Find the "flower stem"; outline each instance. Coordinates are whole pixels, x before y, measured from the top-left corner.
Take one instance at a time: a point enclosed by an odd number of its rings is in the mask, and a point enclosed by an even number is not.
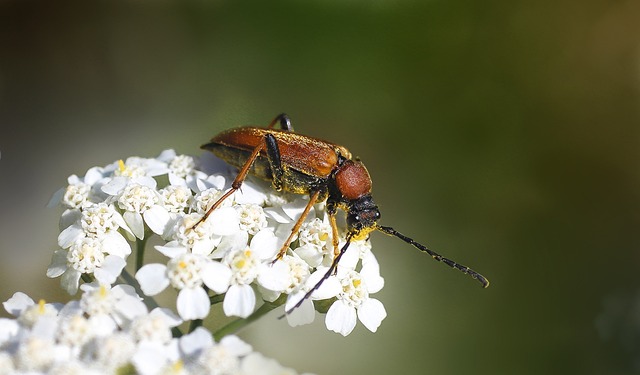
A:
[[[262,305],[255,311],[251,315],[246,318],[240,318],[233,321],[224,326],[213,333],[214,340],[218,342],[224,337],[230,334],[232,334],[243,328],[254,321],[255,321],[274,309],[282,305],[286,300],[286,296],[282,296],[273,302],[266,302]]]
[[[195,319],[190,322],[190,323],[188,331],[190,333],[194,331],[197,328],[203,325],[203,320],[201,319]]]
[[[137,272],[143,265],[144,257],[144,252],[148,238],[148,237],[150,237],[145,234],[145,238],[141,239],[136,238],[136,261],[135,268]]]

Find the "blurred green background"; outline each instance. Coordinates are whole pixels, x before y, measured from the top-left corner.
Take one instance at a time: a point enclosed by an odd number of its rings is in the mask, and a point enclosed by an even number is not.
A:
[[[264,125],[281,111],[289,114],[297,131],[343,144],[365,162],[374,180],[374,194],[386,223],[487,276],[493,284],[484,291],[474,281],[435,262],[401,241],[374,233],[373,242],[387,286],[377,295],[389,313],[376,335],[359,325],[347,339],[325,330],[322,316],[311,326],[290,328],[272,313],[240,334],[258,350],[298,370],[326,374],[630,374],[640,372],[640,192],[640,3],[636,1],[470,1],[466,0],[396,1],[240,1],[127,2],[9,1],[0,2],[0,301],[19,291],[58,302],[69,299],[44,273],[56,244],[59,209],[45,209],[51,194],[66,183],[66,176],[133,155],[151,157],[168,147],[183,153],[199,154],[198,146],[222,129],[245,124]]]

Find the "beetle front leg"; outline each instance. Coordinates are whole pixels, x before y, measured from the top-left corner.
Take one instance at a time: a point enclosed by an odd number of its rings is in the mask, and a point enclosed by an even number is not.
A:
[[[327,201],[326,209],[329,216],[329,220],[332,232],[332,241],[334,252],[334,260],[338,256],[339,252],[339,242],[337,225],[336,220],[336,215],[337,211],[336,204],[331,201]]]

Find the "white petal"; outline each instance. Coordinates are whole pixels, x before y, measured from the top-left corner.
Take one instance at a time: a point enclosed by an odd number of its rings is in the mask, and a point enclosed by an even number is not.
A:
[[[105,193],[114,196],[118,195],[125,187],[129,180],[129,178],[121,176],[114,177],[101,187],[101,190]]]
[[[13,296],[3,303],[5,310],[12,315],[16,316],[20,315],[23,310],[35,304],[34,300],[29,297],[29,296],[22,292],[15,292]]]
[[[281,207],[266,207],[268,208],[264,208],[264,211],[267,216],[272,219],[281,224],[284,224],[292,222],[292,219],[285,213]]]
[[[225,186],[226,182],[226,178],[224,176],[220,175],[211,175],[205,180],[208,184],[206,188],[207,189],[212,187],[217,189],[219,190],[223,190]]]
[[[185,247],[179,246],[177,241],[174,241],[167,243],[167,246],[154,246],[155,249],[166,256],[170,258],[174,258],[183,254],[187,252],[187,250]]]
[[[290,326],[293,327],[301,325],[309,324],[313,322],[315,317],[315,311],[312,299],[308,299],[303,301],[301,305],[290,313],[286,315],[287,321]],[[304,297],[305,293],[301,291],[294,294],[288,295],[287,301],[285,305],[285,312],[292,308]]]
[[[382,289],[384,285],[384,278],[380,276],[379,269],[377,263],[368,263],[363,265],[360,274],[367,288],[367,291],[372,294],[376,293]]]
[[[302,214],[308,204],[308,197],[301,198],[297,198],[297,199],[290,203],[284,204],[282,207],[283,211],[294,221],[298,220]],[[311,220],[316,217],[315,213],[315,209],[312,207],[305,221]]]
[[[169,183],[170,185],[175,186],[185,186],[187,185],[185,179],[173,173],[169,173],[168,175]]]
[[[145,305],[139,298],[127,295],[120,298],[116,304],[116,308],[121,315],[130,321],[134,319],[139,316],[145,315],[148,311]]]
[[[219,294],[226,292],[229,286],[232,275],[231,269],[225,265],[216,261],[210,261],[205,264],[202,271],[201,276],[205,285],[215,292]]]
[[[262,260],[269,260],[274,259],[280,248],[278,245],[278,239],[273,232],[267,229],[263,229],[258,232],[252,239],[250,245],[251,250]]]
[[[151,230],[155,233],[162,236],[166,232],[168,224],[171,220],[171,216],[167,210],[163,206],[155,205],[150,208],[144,212],[143,216],[146,223]]]
[[[338,279],[334,276],[330,275],[327,279],[323,281],[319,288],[314,291],[311,298],[319,300],[331,298],[336,296],[342,291],[342,287]],[[324,277],[328,271],[328,267],[323,267],[318,269],[310,275],[305,282],[306,290],[310,290],[312,288]]]
[[[189,357],[197,355],[203,350],[213,346],[214,342],[212,335],[208,330],[202,327],[198,327],[192,332],[186,335],[182,336],[179,340],[179,345],[181,350],[185,355],[185,357]]]
[[[104,260],[100,268],[98,268],[94,271],[94,275],[101,284],[105,284],[112,285],[120,275],[126,264],[126,261],[120,257],[115,255],[107,255]]]
[[[135,277],[145,295],[152,296],[161,292],[168,286],[170,282],[166,275],[166,265],[162,264],[149,264],[140,268],[136,274]]]
[[[291,285],[290,268],[284,261],[278,261],[278,262],[271,264],[272,263],[260,264],[258,270],[258,275],[257,280],[260,285],[267,289],[274,291],[281,292]]]
[[[167,360],[164,355],[164,349],[161,344],[154,342],[149,342],[145,341],[140,343],[131,359],[132,364],[134,365],[136,374],[143,375],[153,375],[160,374],[163,367],[165,367]]]
[[[222,237],[221,241],[218,245],[213,253],[211,253],[211,257],[215,259],[224,257],[228,253],[243,250],[247,247],[248,241],[248,233],[245,231],[238,231],[230,235]]]
[[[80,220],[82,216],[82,213],[80,209],[66,209],[62,214],[59,221],[59,227],[61,231],[67,228]]]
[[[176,302],[178,312],[181,318],[185,320],[203,319],[208,315],[210,308],[210,303],[208,295],[203,288],[199,287],[193,288],[185,288],[180,291]]]
[[[155,159],[157,160],[166,163],[170,163],[177,155],[177,153],[172,149],[164,149]]]
[[[131,253],[131,248],[129,244],[122,234],[116,231],[111,231],[102,238],[102,244],[106,252],[112,255],[118,256],[124,259]]]
[[[66,271],[67,267],[67,251],[60,249],[55,251],[54,251],[51,262],[46,272],[47,277],[53,278],[58,277]]]
[[[71,296],[78,292],[79,280],[81,276],[81,273],[76,270],[72,268],[68,268],[61,276],[61,285]]]
[[[355,249],[348,248],[344,254],[340,259],[339,265],[343,272],[350,271],[355,269],[360,259],[359,256],[359,252]],[[343,244],[341,244],[339,248],[342,248]]]
[[[61,188],[53,194],[53,195],[48,203],[46,207],[48,208],[52,208],[58,205],[61,201],[66,191],[66,188]]]
[[[75,224],[68,227],[62,231],[58,237],[58,244],[61,248],[65,249],[70,247],[75,241],[82,239],[85,235],[84,231],[79,225]]]
[[[152,177],[148,176],[137,176],[139,177],[132,178],[130,182],[138,184],[154,189],[156,188],[157,184],[156,180]]]
[[[359,319],[367,329],[368,329],[372,332],[376,332],[382,321],[387,315],[386,311],[382,303],[376,299],[369,298],[363,302],[361,306],[358,308],[357,313]]]
[[[278,291],[274,291],[269,289],[264,288],[262,285],[258,284],[257,289],[261,298],[265,301],[269,302],[273,302],[275,301],[281,296],[282,292]]]
[[[322,251],[319,251],[317,247],[311,244],[306,244],[295,249],[294,253],[298,255],[298,256],[312,267],[316,267],[320,265],[323,259],[323,255]]]
[[[248,317],[254,310],[256,301],[253,289],[248,285],[231,285],[227,292],[223,304],[225,315],[230,316],[238,316],[244,318]]]
[[[157,307],[150,312],[150,317],[160,317],[165,321],[167,325],[171,327],[175,327],[183,323],[183,320],[171,310],[167,308]]]
[[[224,346],[231,355],[236,356],[244,356],[253,351],[252,346],[248,344],[236,336],[234,335],[229,335],[222,338],[220,342],[220,345]]]
[[[234,196],[234,199],[237,204],[253,204],[262,205],[266,199],[266,195],[262,192],[265,191],[265,187],[261,186],[259,182],[256,182],[248,179],[244,181],[244,182],[240,190],[237,191]]]
[[[116,322],[109,315],[103,314],[95,315],[89,317],[90,331],[98,336],[108,336],[117,329]]]
[[[114,212],[112,218],[116,224],[118,224],[119,227],[123,229],[128,233],[132,235],[134,234],[125,221],[122,215],[116,211],[114,209]]]
[[[84,179],[83,179],[85,184],[92,185],[103,178],[103,172],[101,167],[91,167],[85,174]]]
[[[0,345],[4,345],[7,341],[13,339],[18,334],[20,327],[16,319],[0,318]]]
[[[128,226],[136,237],[140,239],[144,238],[144,222],[141,214],[137,212],[125,211],[123,217]]]
[[[232,234],[239,230],[240,221],[238,212],[232,207],[223,207],[215,209],[207,219],[210,223],[213,233],[219,235],[223,236]]]
[[[339,300],[332,304],[327,313],[325,321],[327,329],[346,336],[355,328],[356,322],[356,312],[355,308],[347,306],[346,304]]]
[[[221,238],[220,236],[213,236],[213,237],[200,240],[195,242],[191,250],[192,254],[197,254],[207,256],[212,253],[215,246],[220,242]]]

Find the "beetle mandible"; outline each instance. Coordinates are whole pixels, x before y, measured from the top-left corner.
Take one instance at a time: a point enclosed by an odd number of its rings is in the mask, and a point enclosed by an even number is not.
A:
[[[470,268],[446,258],[390,227],[379,225],[380,212],[371,195],[372,180],[364,164],[357,159],[353,159],[348,149],[340,145],[295,133],[288,116],[283,113],[274,118],[266,128],[254,127],[240,127],[221,132],[201,147],[240,169],[229,190],[213,204],[196,225],[205,220],[227,198],[239,189],[248,174],[271,182],[274,190],[309,195],[309,201],[301,216],[296,222],[274,261],[281,260],[314,204],[326,200],[326,207],[332,231],[332,240],[334,251],[334,259],[325,275],[305,295],[297,304],[285,312],[287,314],[302,304],[336,269],[340,259],[346,251],[352,240],[366,239],[371,232],[378,231],[398,238],[424,252],[428,253],[432,258],[464,273],[479,281],[485,289],[490,283],[485,277]],[[336,216],[338,207],[346,212],[347,231],[345,244],[339,249]],[[277,123],[281,129],[274,128]]]

